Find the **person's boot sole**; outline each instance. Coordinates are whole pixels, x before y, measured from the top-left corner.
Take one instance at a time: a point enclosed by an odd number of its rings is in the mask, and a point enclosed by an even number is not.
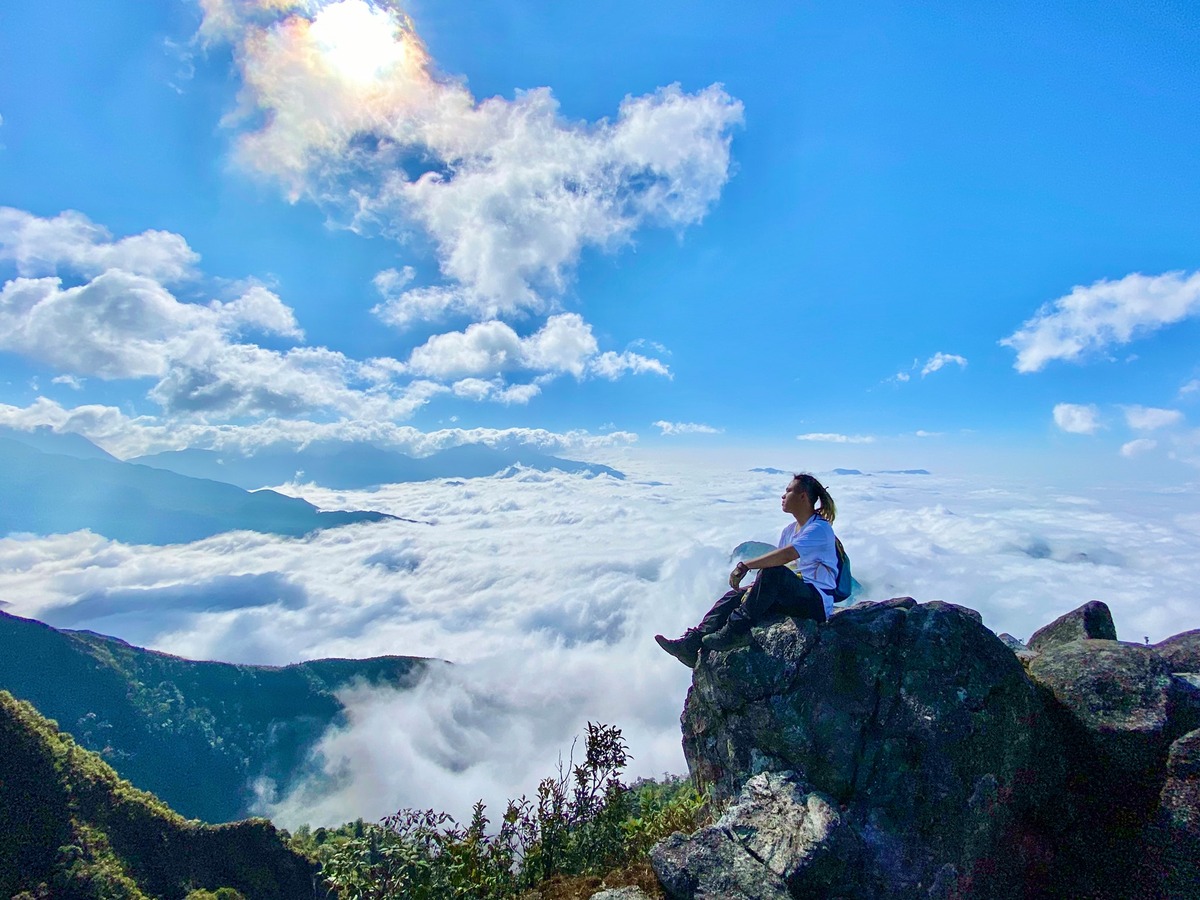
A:
[[[698,662],[699,650],[694,651],[685,646],[681,646],[682,641],[668,639],[660,634],[655,636],[655,640],[662,649],[689,668],[694,669]]]

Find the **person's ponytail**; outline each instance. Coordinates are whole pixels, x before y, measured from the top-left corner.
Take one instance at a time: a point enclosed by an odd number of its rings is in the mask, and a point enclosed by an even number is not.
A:
[[[832,524],[836,516],[836,504],[826,488],[812,475],[808,473],[802,473],[793,476],[794,480],[798,481],[808,497],[816,508],[816,514]]]

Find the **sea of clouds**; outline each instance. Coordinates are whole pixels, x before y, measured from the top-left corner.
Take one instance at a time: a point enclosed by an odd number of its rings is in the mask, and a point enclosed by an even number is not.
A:
[[[368,492],[332,492],[313,485],[284,486],[325,508],[373,508],[416,520],[353,525],[294,540],[241,531],[168,548],[124,545],[88,534],[0,539],[0,595],[6,611],[69,628],[86,628],[191,658],[274,665],[328,656],[417,655],[449,659],[408,691],[357,687],[344,692],[350,724],[326,733],[320,747],[326,775],[282,796],[261,784],[262,810],[287,825],[379,818],[402,807],[435,807],[465,817],[475,799],[484,798],[494,812],[550,774],[591,720],[620,726],[634,755],[629,777],[685,772],[678,721],[691,673],[656,647],[654,633],[676,634],[694,622],[724,587],[731,548],[744,539],[774,540],[785,523],[778,501],[787,476],[693,465],[640,464],[626,460],[627,480],[521,470],[489,478],[392,485]],[[1108,602],[1123,640],[1154,640],[1200,625],[1200,508],[1195,487],[1125,496],[1114,490],[1074,493],[1012,482],[879,473],[825,477],[839,506],[838,531],[850,551],[865,601],[903,595],[961,603],[980,610],[988,627],[1026,638],[1040,625],[1090,599]]]

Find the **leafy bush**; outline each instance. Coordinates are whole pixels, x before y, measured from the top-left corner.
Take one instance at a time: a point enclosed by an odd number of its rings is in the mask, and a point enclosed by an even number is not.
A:
[[[392,897],[427,900],[507,900],[545,882],[565,876],[600,876],[643,860],[652,845],[676,830],[693,831],[702,824],[707,805],[687,780],[640,781],[631,788],[619,780],[630,756],[619,728],[588,723],[583,762],[559,764],[557,774],[540,781],[535,797],[510,801],[495,833],[488,833],[489,820],[482,800],[475,805],[470,823],[463,827],[446,813],[406,809],[384,819],[380,825],[354,823],[352,836],[343,837],[351,826],[336,830],[339,840],[316,841],[315,833],[302,828],[293,839],[293,846],[320,846],[324,878],[343,900],[381,900]]]

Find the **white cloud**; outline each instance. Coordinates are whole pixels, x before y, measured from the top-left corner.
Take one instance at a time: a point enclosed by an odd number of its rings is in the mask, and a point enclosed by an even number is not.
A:
[[[511,101],[497,96],[477,102],[460,80],[441,77],[408,17],[358,0],[293,4],[204,0],[203,37],[232,43],[243,84],[240,109],[228,121],[256,124],[238,137],[238,156],[246,166],[282,181],[292,199],[304,196],[345,211],[355,229],[377,229],[400,236],[416,224],[432,238],[446,286],[414,289],[388,298],[376,309],[384,320],[400,326],[455,310],[486,319],[524,310],[542,312],[569,281],[585,247],[612,248],[628,242],[641,225],[657,223],[677,227],[698,222],[717,198],[730,173],[730,129],[742,120],[742,105],[715,85],[690,95],[673,85],[643,96],[624,98],[614,121],[572,122],[564,118],[548,88],[519,91]]]
[[[1127,424],[1130,428],[1141,431],[1155,430],[1179,424],[1183,421],[1183,414],[1178,410],[1137,406],[1125,406],[1124,410]]]
[[[1094,405],[1084,405],[1061,403],[1055,406],[1053,410],[1054,423],[1063,431],[1080,434],[1093,434],[1101,427],[1098,408]]]
[[[373,307],[371,311],[387,324],[400,329],[427,320],[436,320],[451,312],[471,312],[471,306],[462,291],[456,288],[443,286],[430,286],[412,289]]]
[[[415,270],[410,266],[406,266],[401,270],[391,268],[378,272],[371,282],[386,301],[399,296],[415,277]]]
[[[540,372],[549,375],[571,374],[580,379],[590,375],[612,379],[628,372],[636,374],[649,373],[670,376],[669,370],[660,361],[629,352],[618,354],[608,351],[600,353],[590,325],[576,313],[565,313],[550,317],[540,330],[522,339],[511,326],[497,320],[471,324],[463,332],[451,332],[433,336],[411,352],[407,365],[414,372],[442,379],[463,376],[476,378],[516,371]],[[472,383],[466,389],[477,394],[480,388]]]
[[[658,359],[650,358],[628,351],[618,354],[612,351],[606,351],[589,362],[589,371],[599,377],[614,380],[626,373],[641,374],[647,373],[661,375],[670,379],[674,377],[668,367]]]
[[[158,281],[169,283],[193,277],[199,257],[181,236],[170,232],[152,230],[117,240],[105,229],[78,212],[66,211],[53,218],[43,218],[18,209],[0,206],[0,260],[13,260],[20,276],[35,276],[55,274],[64,269],[90,278],[112,268]]]
[[[67,386],[75,390],[81,390],[84,383],[83,379],[70,375],[60,375],[52,378],[50,383]]]
[[[807,433],[795,436],[797,440],[811,442],[842,443],[859,444],[872,443],[876,442],[876,437],[871,435],[848,435],[837,433]]]
[[[466,378],[452,384],[452,389],[455,395],[463,398],[477,401],[490,400],[508,405],[525,405],[541,392],[541,386],[535,382],[526,384],[508,385],[500,378],[488,380],[476,378]]]
[[[1179,391],[1179,396],[1182,397],[1193,393],[1200,392],[1200,379],[1192,379],[1181,387]]]
[[[64,289],[59,277],[19,278],[7,282],[0,291],[0,349],[16,352],[75,374],[114,379],[160,376],[166,373],[170,358],[195,340],[212,340],[218,332],[218,317],[210,308],[180,303],[153,278],[113,269],[105,272],[84,285]]]
[[[1015,368],[1020,372],[1037,372],[1054,359],[1075,360],[1088,353],[1102,352],[1110,346],[1126,344],[1136,338],[1200,313],[1200,273],[1172,272],[1157,276],[1130,274],[1116,281],[1100,280],[1087,287],[1075,286],[1070,293],[1044,306],[1016,332],[999,343],[1017,350]]]
[[[663,436],[687,434],[718,434],[723,433],[723,429],[719,429],[705,424],[698,423],[674,422],[661,420],[651,423],[660,430]]]
[[[1130,458],[1141,453],[1147,452],[1156,448],[1158,443],[1155,440],[1142,438],[1130,441],[1122,445],[1119,452],[1122,456]]]
[[[87,534],[0,540],[0,591],[16,614],[66,621],[188,657],[277,664],[320,657],[415,653],[456,661],[411,692],[351,690],[349,721],[323,738],[324,764],[345,777],[321,780],[267,808],[288,825],[376,818],[404,806],[445,808],[462,817],[481,796],[495,813],[507,798],[531,792],[590,719],[622,727],[634,758],[630,776],[684,771],[678,722],[691,674],[658,649],[650,635],[678,633],[695,622],[722,589],[731,548],[747,538],[774,541],[781,526],[777,476],[673,462],[659,467],[633,458],[625,481],[546,474],[389,486],[373,492],[335,492],[306,487],[303,495],[323,507],[369,507],[436,524],[384,522],[333,530],[296,540],[240,532],[175,547],[124,546]],[[1194,585],[1200,581],[1200,520],[1195,485],[1176,485],[1166,493],[1111,488],[1078,494],[1023,478],[1010,484],[990,470],[976,479],[893,476],[823,478],[839,505],[838,527],[869,601],[903,595],[961,603],[980,611],[988,627],[1024,638],[1052,619],[1092,598],[1108,602],[1123,640],[1160,639],[1195,624]],[[203,590],[212,603],[177,606],[164,601]],[[252,597],[245,583],[271,589]],[[555,553],[528,553],[529,547],[554,547]]]
[[[246,330],[254,330],[300,340],[305,336],[299,327],[292,309],[286,306],[275,293],[255,284],[234,300],[226,303],[214,301],[209,305],[216,313],[222,329],[234,334]]]
[[[967,365],[967,361],[963,356],[952,354],[947,354],[939,351],[932,357],[927,360],[921,370],[921,378],[938,371],[948,365],[953,364],[965,368]]]
[[[309,419],[267,418],[247,424],[210,423],[193,418],[180,420],[143,415],[132,418],[113,406],[85,405],[68,408],[43,396],[24,408],[0,403],[0,424],[27,430],[45,426],[59,432],[80,434],[121,458],[189,447],[227,451],[251,450],[275,444],[301,446],[320,439],[368,442],[416,456],[425,456],[436,451],[465,444],[483,443],[492,446],[526,445],[544,452],[597,454],[637,442],[636,433],[612,430],[599,435],[583,430],[555,432],[539,428],[450,428],[427,432],[378,417],[317,422]],[[415,401],[449,389],[429,382],[419,382],[409,388]],[[519,385],[509,388],[518,394],[527,387]]]
[[[370,382],[372,376],[387,367],[378,359],[365,365],[322,347],[301,347],[279,352],[235,340],[241,332],[254,331],[296,339],[303,336],[293,313],[273,292],[254,285],[230,302],[214,301],[207,305],[180,302],[155,279],[112,267],[82,285],[64,288],[60,277],[15,278],[0,288],[0,347],[54,367],[70,377],[90,376],[106,380],[151,378],[157,381],[147,395],[169,412],[197,416],[288,415],[317,410],[358,417],[405,418],[443,388],[419,381],[400,387]]]

